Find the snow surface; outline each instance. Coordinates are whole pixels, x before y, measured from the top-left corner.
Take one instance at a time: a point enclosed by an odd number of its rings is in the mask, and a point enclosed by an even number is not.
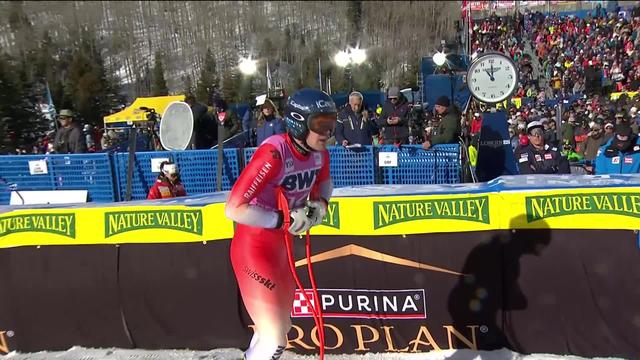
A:
[[[238,349],[219,349],[208,351],[174,350],[158,350],[154,351],[144,350],[116,349],[90,349],[79,347],[74,347],[66,351],[60,352],[42,352],[25,354],[12,352],[4,356],[0,355],[0,359],[7,360],[47,360],[51,359],[62,360],[131,360],[135,359],[164,360],[238,360],[242,358],[242,351]],[[399,354],[395,353],[375,354],[371,353],[360,355],[325,355],[326,360],[444,360],[574,360],[587,359],[575,356],[567,356],[548,354],[540,354],[524,355],[505,349],[491,351],[452,350],[434,351],[426,353],[408,353]],[[281,360],[309,360],[318,359],[318,356],[307,355],[307,356],[300,355],[287,351],[282,355]],[[621,359],[619,358],[592,358],[596,359]]]

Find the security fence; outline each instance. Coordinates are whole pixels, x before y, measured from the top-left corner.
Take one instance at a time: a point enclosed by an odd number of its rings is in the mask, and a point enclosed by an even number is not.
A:
[[[0,204],[8,204],[11,190],[25,191],[30,190],[88,190],[88,202],[116,202],[125,200],[127,181],[127,171],[129,164],[129,153],[118,153],[29,155],[19,156],[0,156]],[[380,184],[452,184],[461,182],[461,163],[460,146],[456,144],[434,146],[431,150],[423,150],[420,145],[392,146],[365,146],[358,148],[348,148],[337,146],[328,148],[331,162],[331,174],[335,187]],[[178,165],[188,195],[216,192],[217,149],[206,150],[139,152],[135,153],[131,182],[132,200],[145,199],[158,174],[151,166],[163,159],[169,159]],[[255,148],[224,148],[222,190],[230,190],[242,170],[255,152]],[[380,158],[393,160],[380,162]]]

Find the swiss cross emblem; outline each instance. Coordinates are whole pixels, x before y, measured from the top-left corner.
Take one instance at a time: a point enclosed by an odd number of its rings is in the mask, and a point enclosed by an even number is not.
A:
[[[297,289],[295,293],[292,309],[291,317],[308,317],[312,316],[313,312],[312,307],[315,306],[315,301],[313,292],[310,290],[305,290],[306,299],[301,290]],[[309,298],[309,301],[305,300]]]
[[[627,164],[633,164],[633,158],[631,157],[625,157],[624,159],[624,163]]]
[[[549,154],[545,154],[544,157],[546,160],[551,160],[552,158],[552,154],[548,153]]]

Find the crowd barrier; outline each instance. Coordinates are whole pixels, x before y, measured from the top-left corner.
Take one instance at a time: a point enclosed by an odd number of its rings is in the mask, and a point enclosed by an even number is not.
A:
[[[327,354],[382,352],[392,354],[455,349],[491,350],[506,347],[522,353],[547,353],[597,357],[640,358],[640,340],[638,336],[640,255],[637,242],[640,225],[640,177],[628,175],[606,176],[525,175],[499,178],[488,183],[448,185],[394,185],[336,189],[322,224],[311,230],[311,250],[319,297],[317,303],[323,306]],[[11,351],[25,352],[65,350],[73,346],[108,348],[183,349],[247,348],[254,329],[240,298],[229,256],[234,224],[224,216],[225,194],[216,193],[184,198],[120,203],[25,207],[0,206],[0,268],[4,296],[0,296],[0,356]],[[293,326],[288,335],[287,349],[302,354],[318,353],[317,329],[300,291],[296,292],[291,313]],[[312,296],[306,271],[305,241],[293,241],[293,258],[306,292]],[[237,276],[258,276],[259,269]]]
[[[19,190],[88,190],[89,202],[112,202],[125,200],[129,154],[124,153],[102,153],[92,154],[0,156],[0,187],[5,190],[0,192],[0,204],[9,204],[10,185]],[[359,185],[388,184],[453,184],[461,182],[461,169],[460,146],[456,144],[434,146],[431,150],[423,150],[420,145],[394,146],[367,146],[349,149],[339,146],[329,147],[331,162],[331,174],[336,188]],[[131,200],[145,199],[158,174],[152,171],[152,159],[169,159],[177,163],[185,189],[189,195],[215,192],[217,188],[217,150],[204,150],[136,152],[133,168]],[[243,168],[255,151],[255,148],[224,148],[222,190],[230,190]],[[397,153],[397,166],[380,167],[378,157],[381,152]],[[29,162],[47,163],[46,170],[33,173]]]

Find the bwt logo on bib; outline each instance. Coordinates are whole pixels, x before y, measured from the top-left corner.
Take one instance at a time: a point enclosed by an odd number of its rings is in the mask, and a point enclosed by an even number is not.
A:
[[[285,176],[282,182],[282,186],[288,191],[299,191],[307,189],[311,187],[316,177],[319,172],[319,169],[315,169],[313,170],[308,170],[295,173]]]

